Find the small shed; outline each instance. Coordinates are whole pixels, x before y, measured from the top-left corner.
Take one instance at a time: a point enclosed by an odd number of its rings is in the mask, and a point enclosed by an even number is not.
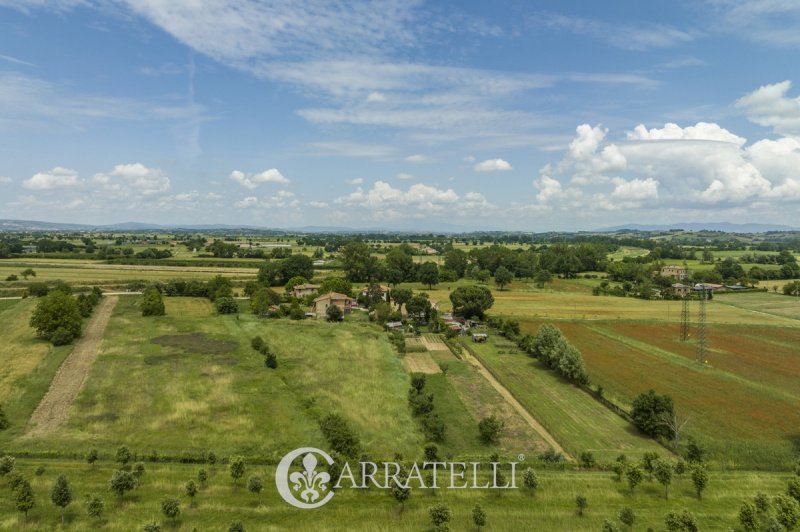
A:
[[[484,333],[473,333],[472,336],[472,341],[476,343],[484,343],[486,342],[488,338],[488,334]]]

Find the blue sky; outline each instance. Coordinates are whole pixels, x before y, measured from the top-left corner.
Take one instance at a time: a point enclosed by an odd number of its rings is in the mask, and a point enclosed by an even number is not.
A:
[[[800,225],[800,86],[800,2],[789,0],[628,1],[602,2],[372,0],[368,1],[0,0],[0,217],[98,224],[131,220],[160,223],[226,223],[286,227],[316,225],[348,227],[510,229],[538,231],[588,229],[624,223],[662,223],[700,221],[765,222]]]

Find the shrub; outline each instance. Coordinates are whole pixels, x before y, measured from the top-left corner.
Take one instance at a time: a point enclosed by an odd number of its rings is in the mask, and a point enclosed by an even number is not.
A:
[[[432,412],[425,415],[421,418],[421,424],[423,433],[428,440],[435,442],[441,442],[444,440],[446,432],[446,427],[443,420],[435,413]]]
[[[216,298],[214,302],[216,310],[218,314],[238,314],[239,308],[237,301],[231,297],[226,296]]]
[[[360,448],[360,441],[358,436],[343,417],[338,414],[333,413],[328,415],[320,421],[320,427],[323,434],[333,450],[347,457],[354,457],[358,455]]]
[[[481,440],[484,444],[499,443],[499,437],[505,425],[504,421],[493,415],[480,420],[478,427]]]
[[[156,288],[152,287],[146,290],[143,296],[142,302],[140,306],[142,314],[142,316],[161,316],[165,315],[165,306],[160,292]]]
[[[163,514],[168,518],[174,520],[180,515],[180,500],[175,497],[165,497],[161,502],[161,509]]]

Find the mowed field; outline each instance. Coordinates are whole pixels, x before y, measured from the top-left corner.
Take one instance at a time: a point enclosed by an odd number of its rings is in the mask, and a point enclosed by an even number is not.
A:
[[[85,285],[100,284],[123,283],[135,280],[156,281],[165,281],[171,279],[206,279],[219,275],[239,279],[253,279],[257,273],[257,264],[252,268],[226,268],[136,265],[106,264],[75,260],[75,261],[64,260],[54,264],[50,262],[37,262],[33,258],[29,261],[17,262],[3,261],[0,265],[0,281],[12,274],[19,275],[24,269],[31,268],[36,272],[36,277],[29,277],[27,282],[63,280],[71,284]],[[20,275],[20,281],[0,283],[5,288],[24,286],[25,282]]]
[[[623,452],[632,457],[638,457],[645,452],[657,452],[663,455],[670,454],[653,440],[641,436],[631,425],[583,391],[565,381],[533,359],[521,353],[515,345],[495,335],[490,335],[489,341],[482,344],[472,344],[466,339],[464,343],[529,412],[536,418],[571,455],[576,456],[585,451],[591,451],[597,459],[610,462]]]
[[[197,456],[210,449],[222,456],[235,453],[272,461],[290,449],[305,445],[326,446],[316,420],[333,411],[345,416],[361,436],[365,450],[376,456],[391,458],[396,451],[411,456],[421,453],[423,439],[412,419],[406,401],[409,377],[382,332],[364,323],[329,324],[315,321],[259,320],[250,315],[216,316],[205,299],[166,298],[168,316],[143,318],[138,310],[138,296],[121,297],[104,335],[100,353],[79,396],[72,407],[65,426],[43,439],[26,438],[26,421],[39,399],[10,396],[4,405],[13,426],[0,434],[3,449],[42,452],[82,453],[90,445],[108,453],[124,442],[141,455],[152,451],[171,456]],[[13,345],[3,349],[6,365],[19,368],[13,375],[6,370],[1,391],[14,387],[12,382],[33,374],[45,384],[37,389],[40,399],[68,348],[50,349],[46,343],[35,339],[27,321],[35,301],[27,299],[6,312],[17,312]],[[251,349],[248,341],[259,333],[278,356],[279,369],[266,369],[262,356]],[[29,350],[32,345],[39,353],[39,363]]]
[[[522,489],[504,491],[463,489],[413,490],[403,510],[386,491],[373,488],[365,490],[341,489],[324,507],[311,511],[298,510],[281,501],[274,487],[274,467],[248,463],[245,476],[261,475],[266,489],[259,495],[249,493],[241,481],[238,486],[233,484],[225,465],[158,463],[145,462],[146,471],[138,488],[120,500],[108,490],[108,481],[117,465],[105,457],[92,467],[77,461],[17,459],[17,470],[31,481],[36,504],[27,518],[15,511],[11,497],[0,497],[0,530],[61,530],[59,509],[50,503],[49,496],[54,479],[61,473],[68,477],[74,489],[73,503],[66,509],[66,530],[140,531],[146,523],[160,522],[165,530],[226,530],[233,521],[241,521],[248,531],[312,530],[319,531],[351,530],[377,532],[432,530],[427,509],[436,504],[446,504],[452,511],[451,530],[474,530],[471,515],[474,504],[480,504],[487,514],[487,530],[504,531],[532,530],[594,532],[600,530],[605,519],[616,520],[617,511],[623,507],[633,508],[636,518],[634,530],[664,530],[664,517],[668,512],[688,509],[697,517],[700,530],[727,530],[738,525],[737,513],[742,500],[751,499],[756,492],[774,495],[785,491],[788,474],[732,472],[714,472],[701,501],[696,498],[687,474],[673,480],[668,501],[663,498],[663,488],[655,482],[644,482],[632,496],[624,483],[615,482],[608,472],[538,471],[540,486],[534,495]],[[102,520],[94,521],[86,516],[83,501],[88,494],[97,494],[105,500],[105,511]],[[188,479],[196,479],[199,468],[208,469],[209,479],[191,504],[183,489]],[[181,515],[171,523],[160,514],[160,501],[166,496],[175,496],[181,499]],[[574,502],[577,495],[586,496],[589,505],[582,517],[577,515]],[[45,467],[42,476],[33,474],[39,465]]]

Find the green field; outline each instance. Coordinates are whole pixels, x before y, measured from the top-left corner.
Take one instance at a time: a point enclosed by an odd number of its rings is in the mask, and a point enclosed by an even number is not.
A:
[[[383,490],[340,490],[326,506],[313,511],[297,510],[280,500],[274,488],[273,467],[249,464],[244,478],[256,473],[264,479],[265,491],[260,495],[251,494],[243,485],[234,486],[224,465],[181,464],[144,462],[146,470],[139,488],[119,500],[108,489],[108,481],[116,465],[103,459],[92,467],[78,461],[38,460],[24,459],[17,462],[18,471],[31,480],[36,503],[27,519],[14,510],[9,497],[0,497],[0,530],[60,530],[60,511],[48,501],[50,488],[57,474],[66,474],[74,488],[74,501],[67,509],[67,529],[124,531],[139,530],[147,523],[160,521],[166,530],[225,530],[232,521],[241,521],[248,531],[313,530],[331,531],[346,530],[390,531],[399,530],[431,530],[428,509],[435,504],[445,503],[453,511],[451,530],[473,530],[471,511],[477,502],[487,513],[487,530],[508,531],[531,530],[598,531],[605,519],[616,520],[617,511],[624,506],[632,508],[636,516],[634,530],[664,530],[664,516],[670,511],[690,510],[697,517],[700,530],[726,530],[738,524],[737,513],[741,501],[752,498],[759,491],[772,495],[783,493],[789,474],[713,473],[707,490],[701,501],[695,496],[689,478],[676,478],[671,486],[669,500],[664,500],[662,487],[654,482],[644,482],[632,496],[624,484],[616,482],[609,473],[538,470],[540,487],[534,495],[522,489],[498,493],[493,490],[413,490],[404,510]],[[184,486],[188,479],[196,479],[200,467],[209,470],[209,481],[196,497],[193,507],[184,493]],[[98,494],[105,500],[105,513],[100,522],[93,522],[86,514],[83,503],[87,494]],[[165,495],[181,497],[181,515],[174,523],[161,516],[159,503]],[[574,499],[579,494],[586,497],[589,505],[583,517],[576,515]],[[39,465],[46,469],[40,477],[33,473]]]
[[[102,349],[63,429],[48,438],[34,441],[24,438],[25,419],[36,403],[16,410],[13,399],[7,404],[13,427],[0,434],[0,445],[8,449],[66,452],[92,445],[108,451],[123,442],[143,453],[152,450],[171,455],[197,455],[209,449],[224,455],[235,452],[271,460],[291,447],[325,444],[315,420],[331,412],[340,412],[354,424],[366,449],[377,456],[391,457],[395,451],[412,456],[422,448],[421,435],[414,428],[405,398],[409,378],[382,333],[367,324],[352,323],[338,325],[313,322],[261,321],[247,314],[236,317],[212,316],[206,299],[168,299],[169,315],[159,318],[142,318],[138,311],[138,297],[121,297],[107,328]],[[266,369],[262,357],[250,348],[249,339],[257,334],[263,336],[280,360],[277,372]],[[21,326],[17,329],[29,337],[29,328]],[[16,358],[28,360],[22,350]],[[46,352],[46,343],[35,341]],[[20,311],[22,321],[28,314]]]
[[[666,450],[650,439],[640,436],[632,425],[606,408],[585,392],[566,382],[531,358],[524,355],[512,344],[492,335],[486,344],[470,344],[466,342],[483,363],[512,393],[570,454],[576,456],[585,451],[591,451],[599,459],[610,461],[622,452],[634,456],[653,451],[668,455]]]

